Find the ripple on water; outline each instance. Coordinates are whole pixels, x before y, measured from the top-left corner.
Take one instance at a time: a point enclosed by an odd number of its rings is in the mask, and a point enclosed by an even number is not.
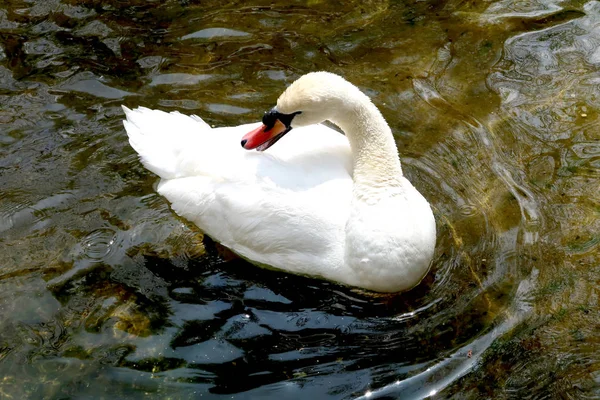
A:
[[[0,232],[12,229],[27,229],[36,230],[36,223],[46,221],[51,215],[50,210],[66,206],[75,199],[75,193],[70,192],[58,194],[39,200],[34,205],[26,204],[29,200],[24,196],[28,193],[24,191],[13,191],[5,196],[12,200],[0,203]],[[0,198],[5,197],[0,195]]]
[[[248,37],[252,34],[242,31],[225,28],[208,28],[185,35],[181,38],[182,40],[193,39],[212,39],[210,40],[220,39],[242,37]]]
[[[459,207],[460,213],[461,215],[466,216],[470,216],[474,215],[478,212],[478,208],[474,205],[470,204],[464,204]]]
[[[60,86],[60,90],[68,92],[69,91],[85,93],[102,98],[109,99],[119,99],[135,94],[126,91],[111,87],[101,82],[99,78],[92,73],[84,72],[82,73],[78,73],[67,80]]]
[[[41,38],[36,40],[25,43],[24,49],[27,54],[38,55],[47,55],[59,54],[63,52],[63,49],[50,40],[43,38]]]
[[[505,54],[495,68],[497,72],[491,74],[488,81],[492,89],[498,92],[509,114],[514,116],[514,123],[526,125],[518,129],[543,139],[552,141],[571,138],[574,128],[573,123],[586,114],[582,109],[600,109],[600,97],[590,90],[585,93],[586,83],[596,78],[599,62],[597,46],[589,44],[600,42],[600,30],[596,28],[600,13],[600,6],[595,2],[588,2],[585,6],[587,15],[543,30],[523,33],[507,40],[505,44]],[[545,81],[543,85],[535,85],[533,80],[544,76]]]
[[[206,104],[206,108],[211,112],[219,114],[233,114],[237,115],[249,113],[251,110],[247,108],[230,105],[224,104],[214,103]]]
[[[96,20],[89,23],[83,27],[78,29],[74,31],[74,34],[78,36],[93,36],[106,37],[110,35],[113,31],[105,24],[100,21]]]
[[[102,228],[94,231],[85,236],[80,243],[80,247],[83,251],[83,255],[88,258],[95,261],[99,261],[107,257],[115,247],[116,237],[116,233],[113,229],[107,228]]]
[[[581,158],[585,158],[600,157],[600,143],[596,142],[580,142],[575,144],[571,147],[577,156]]]
[[[222,79],[226,79],[227,76],[211,74],[198,74],[198,75],[183,73],[172,73],[168,74],[161,74],[153,76],[149,86],[167,85],[171,85],[175,86],[180,85],[197,85],[202,82],[207,81],[212,81]]]

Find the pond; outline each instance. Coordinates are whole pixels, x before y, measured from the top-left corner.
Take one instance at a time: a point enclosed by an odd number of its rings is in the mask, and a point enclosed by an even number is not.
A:
[[[139,398],[304,398],[327,399],[376,398],[600,398],[600,117],[600,3],[595,1],[321,1],[141,1],[7,0],[0,5],[0,398]],[[335,284],[258,268],[235,257],[171,211],[167,201],[155,193],[157,177],[144,169],[126,139],[121,104],[199,115],[214,127],[256,122],[295,78],[317,69],[336,72],[361,88],[378,106],[392,128],[407,176],[433,206],[439,238],[431,271],[413,291],[390,296],[377,296]]]

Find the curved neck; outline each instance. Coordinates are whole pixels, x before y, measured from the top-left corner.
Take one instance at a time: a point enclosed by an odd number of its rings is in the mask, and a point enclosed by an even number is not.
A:
[[[344,106],[339,108],[340,113],[330,120],[343,130],[349,141],[353,156],[354,169],[353,176],[355,187],[361,191],[376,192],[381,192],[401,185],[402,171],[399,156],[392,132],[381,113],[365,94],[353,87],[357,92],[343,98]]]

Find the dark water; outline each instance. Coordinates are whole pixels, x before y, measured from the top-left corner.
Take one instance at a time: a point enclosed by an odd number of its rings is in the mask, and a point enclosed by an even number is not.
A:
[[[4,0],[0,8],[0,398],[86,399],[91,398],[356,398],[600,398],[600,128],[600,3],[593,1],[468,2],[460,1],[275,2]],[[262,270],[234,258],[170,211],[168,203],[153,192],[157,178],[143,168],[125,139],[120,104],[199,114],[216,127],[257,121],[291,80],[314,69],[333,71],[359,85],[378,105],[394,130],[406,173],[434,207],[438,224],[438,245],[433,268],[420,286],[405,294],[375,297],[330,283]]]

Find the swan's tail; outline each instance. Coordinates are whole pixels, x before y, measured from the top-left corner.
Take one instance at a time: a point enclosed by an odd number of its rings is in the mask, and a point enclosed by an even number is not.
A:
[[[199,139],[203,132],[212,129],[202,119],[196,116],[186,116],[177,112],[166,113],[162,111],[139,107],[133,110],[123,106],[126,118],[123,122],[129,138],[129,142],[140,156],[142,162],[146,168],[165,179],[171,179],[180,177],[181,173],[182,154],[189,150],[189,146]]]

